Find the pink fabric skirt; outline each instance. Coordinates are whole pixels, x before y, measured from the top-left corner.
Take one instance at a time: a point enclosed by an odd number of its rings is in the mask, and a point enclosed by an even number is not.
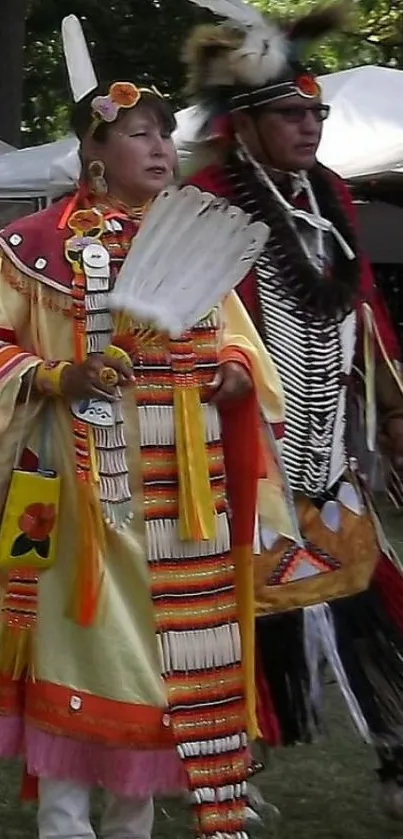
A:
[[[95,742],[78,740],[48,733],[26,723],[19,717],[0,717],[0,758],[23,757],[28,773],[33,776],[63,780],[67,780],[88,786],[98,786],[109,790],[118,795],[144,797],[151,795],[172,794],[184,791],[187,787],[185,774],[180,759],[175,750],[138,750],[109,747]]]

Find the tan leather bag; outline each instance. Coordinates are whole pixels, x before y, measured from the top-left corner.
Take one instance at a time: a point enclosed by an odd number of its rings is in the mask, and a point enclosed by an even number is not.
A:
[[[367,589],[374,571],[379,552],[375,529],[371,516],[364,507],[359,515],[338,501],[338,530],[332,530],[324,523],[321,512],[308,497],[296,496],[296,510],[305,547],[299,547],[290,540],[280,537],[270,549],[255,557],[255,599],[257,616],[292,610],[359,593]]]

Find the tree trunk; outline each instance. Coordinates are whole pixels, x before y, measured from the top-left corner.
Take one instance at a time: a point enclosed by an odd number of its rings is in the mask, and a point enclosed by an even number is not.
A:
[[[0,35],[0,139],[13,145],[20,145],[20,133],[23,81],[25,22],[29,0],[0,0],[1,4]]]

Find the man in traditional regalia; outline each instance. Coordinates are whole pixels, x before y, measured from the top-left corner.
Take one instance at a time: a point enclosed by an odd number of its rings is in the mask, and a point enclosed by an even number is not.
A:
[[[282,438],[281,456],[294,524],[290,533],[260,499],[259,546],[255,564],[260,725],[267,742],[287,744],[310,739],[318,716],[322,656],[327,657],[360,732],[377,747],[381,760],[380,776],[384,803],[393,814],[403,814],[402,724],[403,720],[403,583],[397,561],[384,536],[366,477],[376,445],[376,420],[397,456],[403,452],[403,393],[398,371],[399,346],[357,239],[353,204],[346,186],[336,174],[318,163],[316,154],[329,107],[323,100],[320,85],[304,65],[305,48],[341,24],[343,9],[338,6],[323,7],[298,20],[272,24],[254,8],[236,0],[194,0],[227,19],[226,23],[199,27],[190,38],[186,52],[189,69],[189,92],[195,105],[189,115],[197,125],[193,157],[186,162],[189,181],[226,197],[268,224],[272,232],[261,258],[237,290],[278,369],[286,397],[285,427],[275,435]]]

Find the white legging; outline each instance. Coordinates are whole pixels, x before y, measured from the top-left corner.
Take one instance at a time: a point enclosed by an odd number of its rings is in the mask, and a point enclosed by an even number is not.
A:
[[[39,786],[38,827],[39,839],[96,839],[90,820],[90,789],[71,782],[45,779],[40,779]],[[150,839],[153,823],[154,811],[152,798],[142,799],[121,797],[106,792],[106,800],[101,825],[101,839]]]

